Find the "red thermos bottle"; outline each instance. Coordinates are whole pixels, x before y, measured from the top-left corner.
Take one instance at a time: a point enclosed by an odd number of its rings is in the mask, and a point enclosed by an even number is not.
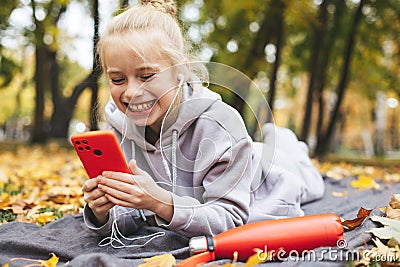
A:
[[[190,263],[190,258],[198,258],[197,264],[201,260],[205,262],[217,259],[229,259],[233,257],[233,253],[237,250],[239,261],[246,261],[248,257],[255,254],[255,249],[260,249],[265,252],[277,252],[280,256],[284,256],[293,251],[301,252],[325,246],[336,246],[339,240],[344,240],[343,234],[344,230],[339,217],[334,214],[319,214],[292,218],[255,222],[234,228],[213,237],[195,237],[190,240],[189,247],[192,253],[197,254],[203,252],[202,255],[197,255],[178,263],[178,266],[195,266]]]

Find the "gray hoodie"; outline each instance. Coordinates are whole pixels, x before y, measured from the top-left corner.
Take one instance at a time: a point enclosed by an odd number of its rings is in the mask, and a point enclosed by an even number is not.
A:
[[[146,141],[144,137],[145,128],[136,126],[110,101],[106,106],[105,113],[109,126],[115,133],[121,142],[121,146],[127,160],[136,159],[138,166],[150,174],[159,185],[172,192],[174,209],[173,219],[168,222],[148,211],[143,211],[147,218],[152,218],[153,224],[169,229],[188,237],[203,235],[215,235],[232,228],[249,222],[282,217],[299,216],[304,215],[299,204],[322,196],[324,189],[322,178],[312,165],[305,150],[291,131],[270,124],[264,126],[265,143],[254,143],[247,133],[243,120],[237,111],[223,103],[219,95],[206,88],[198,88],[194,90],[189,86],[184,86],[184,100],[175,119],[166,118],[161,138],[153,145]],[[125,234],[135,232],[143,222],[139,211],[117,206],[112,209],[107,223],[99,227],[92,223],[93,214],[86,204],[84,211],[85,224],[91,229],[102,235],[108,235],[115,220],[120,231]]]

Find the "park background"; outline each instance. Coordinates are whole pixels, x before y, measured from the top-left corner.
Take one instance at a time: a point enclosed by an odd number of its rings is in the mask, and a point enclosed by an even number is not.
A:
[[[192,46],[193,53],[201,60],[223,63],[233,67],[247,75],[263,92],[272,110],[274,121],[277,125],[293,129],[299,138],[309,144],[312,154],[321,159],[330,154],[353,158],[379,158],[391,159],[399,157],[399,108],[400,18],[400,2],[396,0],[379,1],[371,0],[265,0],[261,1],[249,0],[228,1],[178,0],[178,15]],[[102,108],[110,96],[94,53],[93,48],[107,21],[127,6],[135,5],[137,1],[83,0],[5,0],[0,10],[0,139],[2,143],[19,142],[43,143],[52,140],[66,140],[73,132],[97,128],[102,121]],[[256,138],[256,126],[246,105],[253,100],[250,88],[242,88],[248,98],[242,99],[233,93],[214,88],[223,95],[223,99],[237,109],[244,117],[250,133]],[[271,118],[264,115],[265,123]]]

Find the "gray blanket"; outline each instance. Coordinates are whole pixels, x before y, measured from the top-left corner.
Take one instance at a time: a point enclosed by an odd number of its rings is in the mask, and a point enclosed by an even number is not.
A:
[[[23,266],[34,262],[10,259],[23,257],[24,258],[48,260],[53,252],[59,257],[59,266],[102,266],[107,267],[116,266],[120,267],[129,266],[136,266],[141,263],[143,258],[166,253],[172,253],[179,260],[189,256],[188,247],[188,239],[169,231],[159,228],[145,226],[134,235],[141,236],[157,232],[163,231],[165,236],[154,239],[143,247],[115,249],[109,246],[103,247],[97,245],[103,239],[85,228],[81,214],[76,216],[66,216],[43,227],[27,223],[13,222],[0,226],[0,266],[8,263],[12,266]],[[378,208],[387,205],[393,193],[398,193],[400,189],[400,184],[381,184],[382,190],[368,190],[359,192],[350,187],[351,177],[340,181],[326,179],[326,193],[322,199],[303,206],[306,214],[334,213],[345,219],[354,219],[360,207],[368,209],[374,209],[373,214],[382,215]],[[342,252],[351,251],[365,247],[365,242],[371,246],[371,235],[365,231],[376,226],[369,218],[360,228],[344,233],[348,245],[340,252],[336,252],[333,256],[323,252],[323,249],[316,250],[316,257],[311,259],[292,259],[284,263],[276,262],[261,265],[269,266],[273,265],[280,266],[344,266],[345,262],[350,257]],[[344,197],[334,197],[331,192],[342,192],[346,190],[350,192]],[[219,261],[214,263],[223,263],[226,261]]]

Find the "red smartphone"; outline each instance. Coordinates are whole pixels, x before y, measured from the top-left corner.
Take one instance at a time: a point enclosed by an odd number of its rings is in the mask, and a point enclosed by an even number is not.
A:
[[[92,178],[96,177],[104,171],[110,171],[131,173],[116,137],[111,130],[100,130],[96,131],[78,133],[71,136],[71,141],[89,177]]]

